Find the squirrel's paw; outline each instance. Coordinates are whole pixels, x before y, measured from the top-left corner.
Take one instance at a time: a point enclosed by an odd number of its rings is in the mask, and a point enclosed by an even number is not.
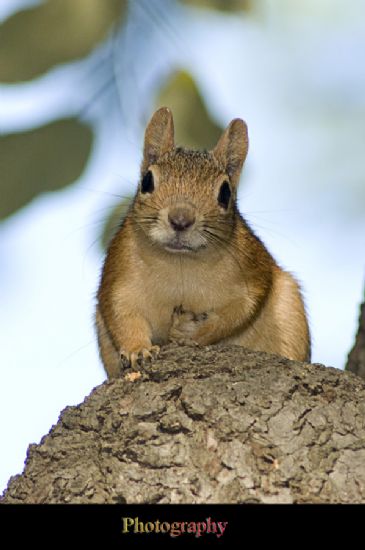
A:
[[[182,344],[191,342],[192,341],[199,343],[197,338],[198,334],[208,317],[207,313],[196,314],[192,312],[183,310],[181,306],[175,308],[172,317],[172,323],[169,334],[170,340],[175,341]]]
[[[134,370],[138,369],[138,367],[144,366],[149,363],[158,356],[160,350],[159,346],[156,345],[149,348],[142,348],[138,350],[130,352],[125,350],[121,350],[120,353],[122,365],[124,367],[130,367]]]

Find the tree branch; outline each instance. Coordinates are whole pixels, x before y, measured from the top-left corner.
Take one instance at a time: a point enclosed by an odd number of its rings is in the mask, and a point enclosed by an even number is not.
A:
[[[365,383],[358,377],[332,368],[296,362],[268,354],[251,352],[236,346],[210,346],[206,348],[170,345],[162,349],[160,357],[133,382],[123,379],[108,381],[93,390],[83,403],[75,407],[68,407],[61,413],[59,421],[38,445],[30,445],[23,474],[11,478],[1,501],[9,503],[171,503],[314,502],[365,502]]]

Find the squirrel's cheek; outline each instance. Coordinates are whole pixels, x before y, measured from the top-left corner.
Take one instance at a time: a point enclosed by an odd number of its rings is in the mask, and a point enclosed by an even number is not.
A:
[[[164,228],[162,224],[157,223],[150,227],[148,229],[148,234],[149,236],[154,242],[162,244],[166,242],[168,240],[168,236],[165,228]]]

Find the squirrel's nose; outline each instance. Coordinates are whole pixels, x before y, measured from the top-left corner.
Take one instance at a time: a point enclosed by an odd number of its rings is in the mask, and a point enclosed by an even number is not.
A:
[[[168,215],[168,219],[170,224],[175,231],[183,231],[195,223],[195,216],[191,210],[186,208],[179,207],[170,211]]]

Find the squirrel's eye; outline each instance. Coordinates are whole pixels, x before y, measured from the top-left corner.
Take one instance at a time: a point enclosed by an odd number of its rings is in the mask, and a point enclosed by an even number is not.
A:
[[[152,193],[154,189],[154,180],[153,175],[151,171],[149,171],[143,176],[141,184],[141,192],[144,193]]]
[[[227,181],[224,181],[221,186],[219,192],[218,197],[218,201],[219,205],[226,209],[228,208],[229,202],[231,196],[231,192],[229,184]]]

